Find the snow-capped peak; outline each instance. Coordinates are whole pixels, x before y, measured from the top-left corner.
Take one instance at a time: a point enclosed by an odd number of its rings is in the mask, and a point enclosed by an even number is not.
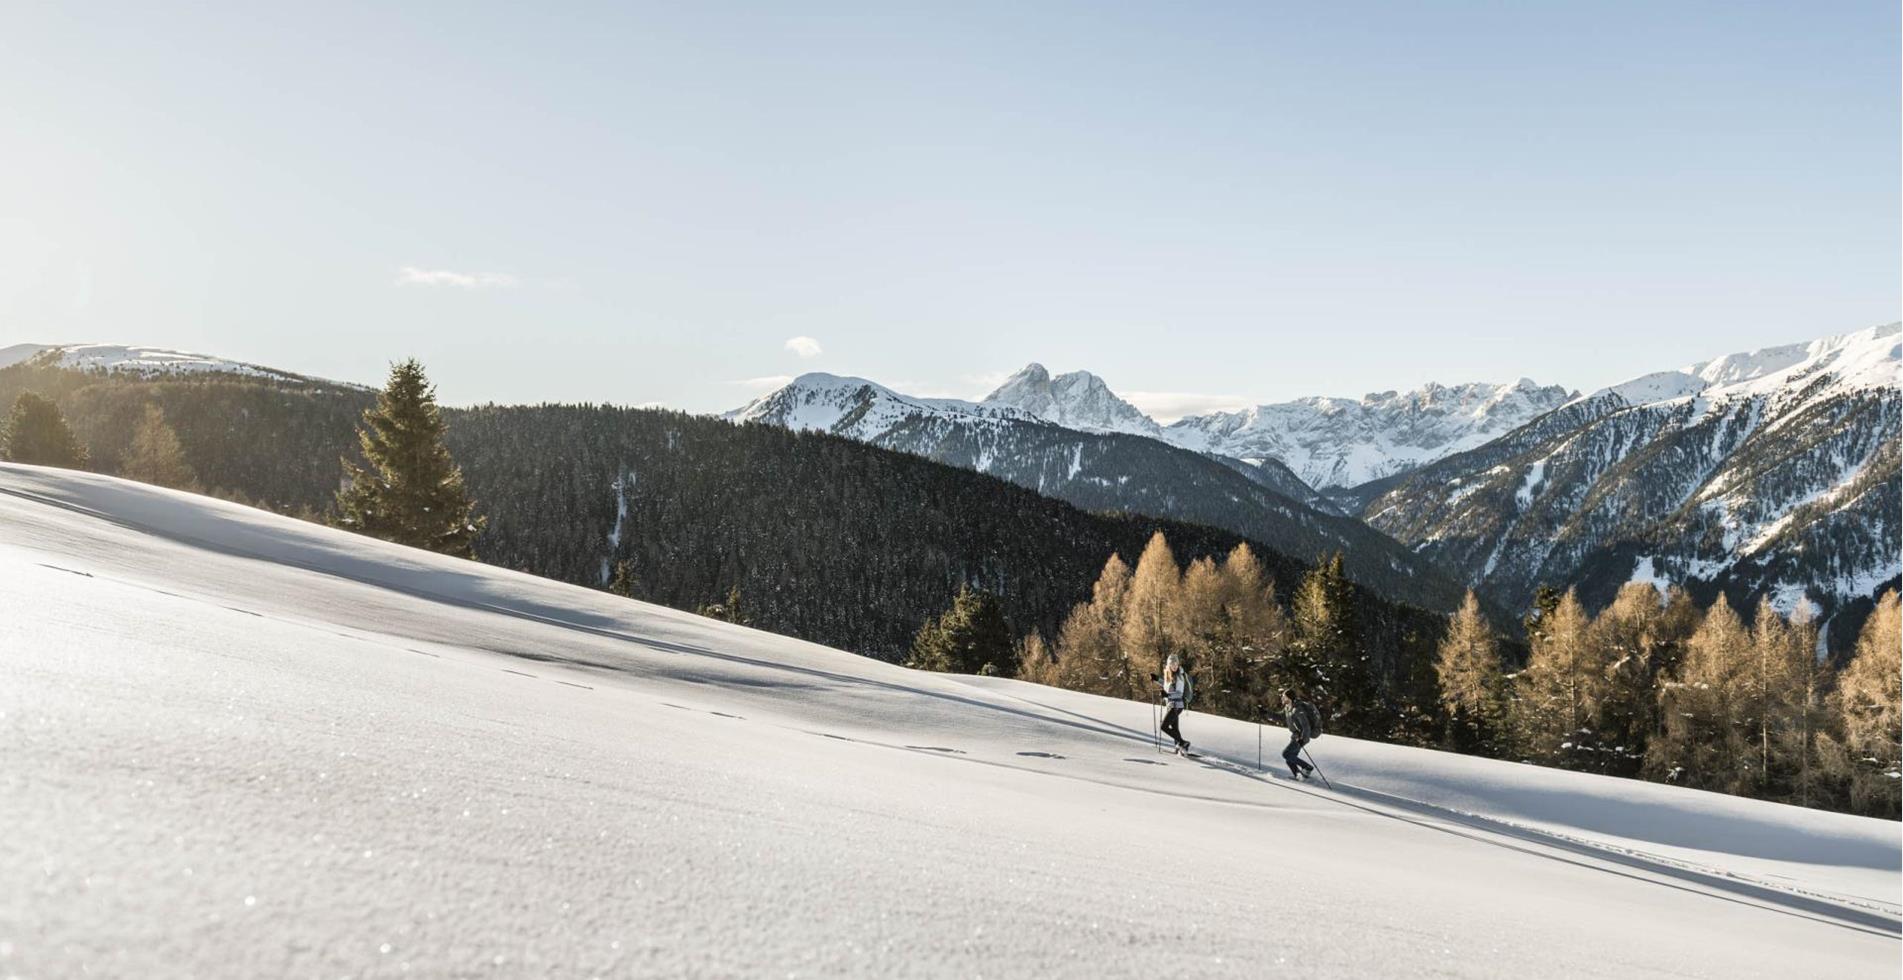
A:
[[[902,422],[913,418],[954,416],[972,419],[1012,419],[1035,421],[1029,414],[1010,406],[985,404],[953,399],[920,398],[902,394],[865,378],[811,372],[722,416],[734,422],[758,421],[800,431],[823,431],[869,441]]]
[[[1161,435],[1161,427],[1146,415],[1113,393],[1103,379],[1086,371],[1073,371],[1053,377],[1043,365],[1033,362],[1013,375],[982,400],[982,404],[1012,407],[1059,425],[1084,431],[1127,433],[1155,437]]]
[[[1544,386],[1523,377],[1512,384],[1469,383],[1450,385],[1431,383],[1405,393],[1391,390],[1370,393],[1360,399],[1313,397],[1185,418],[1164,429],[1164,438],[1186,448],[1243,458],[1270,457],[1281,460],[1313,487],[1347,487],[1408,470],[1490,440],[1565,402],[1572,395],[1564,387]]]
[[[1588,397],[1614,394],[1630,405],[1647,405],[1696,396],[1713,405],[1743,397],[1772,394],[1785,389],[1804,389],[1808,399],[1843,391],[1899,385],[1899,368],[1903,363],[1903,324],[1893,323],[1803,343],[1774,346],[1754,351],[1729,354],[1672,371],[1649,374],[1601,390]],[[1810,387],[1821,378],[1826,383],[1814,388]]]

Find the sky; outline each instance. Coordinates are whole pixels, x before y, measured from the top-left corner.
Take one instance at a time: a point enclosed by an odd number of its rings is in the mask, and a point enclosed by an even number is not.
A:
[[[914,394],[976,396],[1028,361],[1091,371],[1158,416],[1268,401],[1522,377],[1585,389],[1719,355],[1896,321],[1902,284],[1897,4],[1730,3],[1426,3],[316,4],[14,3],[0,6],[0,344],[100,341],[196,350],[320,376],[376,383],[394,358],[421,357],[447,402],[611,402],[721,411],[805,370],[862,375]]]

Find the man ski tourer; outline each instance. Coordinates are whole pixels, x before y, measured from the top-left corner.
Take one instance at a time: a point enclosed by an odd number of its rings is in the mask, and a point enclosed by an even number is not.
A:
[[[1171,736],[1175,744],[1175,752],[1180,755],[1187,755],[1190,743],[1180,735],[1179,718],[1190,696],[1191,684],[1187,671],[1183,670],[1178,656],[1172,653],[1167,659],[1161,679],[1152,674],[1152,679],[1159,681],[1168,707],[1160,726],[1162,732]]]
[[[1294,778],[1305,779],[1316,769],[1312,764],[1301,758],[1300,754],[1307,743],[1320,734],[1320,714],[1312,703],[1298,699],[1292,690],[1285,689],[1281,692],[1285,724],[1289,733],[1289,742],[1283,753],[1283,757],[1288,764]]]

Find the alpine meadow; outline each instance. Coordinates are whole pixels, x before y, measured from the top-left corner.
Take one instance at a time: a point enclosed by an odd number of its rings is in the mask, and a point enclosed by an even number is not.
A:
[[[1897,977],[1903,954],[1903,56],[1898,8],[1639,4],[1107,5],[444,5],[424,0],[376,8],[116,4],[0,11],[0,344],[0,895],[0,976],[399,977]]]

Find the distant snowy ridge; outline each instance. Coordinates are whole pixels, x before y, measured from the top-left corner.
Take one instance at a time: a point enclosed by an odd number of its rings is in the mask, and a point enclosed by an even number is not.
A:
[[[1218,412],[1185,418],[1163,429],[1163,438],[1183,447],[1239,458],[1276,458],[1292,468],[1307,484],[1318,488],[1349,487],[1407,471],[1487,442],[1560,405],[1574,396],[1563,387],[1539,385],[1524,377],[1513,384],[1470,383],[1448,386],[1433,383],[1405,393],[1387,391],[1370,394],[1357,401],[1343,398],[1309,397],[1231,412]]]
[[[932,418],[963,421],[992,422],[1003,420],[1038,423],[1038,417],[1015,407],[949,399],[918,398],[902,394],[867,379],[814,372],[799,376],[788,384],[721,416],[734,422],[761,422],[799,431],[822,431],[863,441],[874,441],[902,422]]]
[[[1785,393],[1801,394],[1807,402],[1846,392],[1898,385],[1903,323],[1893,323],[1798,344],[1783,345],[1750,352],[1736,353],[1693,364],[1676,371],[1649,374],[1584,396],[1579,401],[1609,394],[1632,406],[1659,404],[1696,396],[1711,406],[1742,398]],[[1822,387],[1809,385],[1809,381],[1828,379]]]
[[[235,374],[276,380],[302,382],[322,380],[215,356],[155,347],[107,344],[21,345],[0,349],[0,367],[23,362],[90,373],[109,374],[131,374],[143,377],[213,373]]]

